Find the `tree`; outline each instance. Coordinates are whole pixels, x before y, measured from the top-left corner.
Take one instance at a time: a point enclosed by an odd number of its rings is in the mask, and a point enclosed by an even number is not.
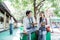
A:
[[[59,15],[57,13],[59,13],[59,8],[60,8],[60,6],[57,5],[60,4],[59,2],[60,2],[60,0],[57,1],[57,0],[0,0],[2,3],[3,1],[8,1],[11,2],[11,6],[14,7],[15,10],[16,11],[16,13],[12,13],[18,15],[19,18],[19,20],[21,16],[22,16],[23,14],[22,14],[22,11],[23,11],[24,15],[25,16],[25,12],[26,10],[32,10],[32,12],[34,13],[34,16],[36,18],[36,15],[41,12],[40,11],[46,11],[47,8],[52,7],[56,8],[56,10],[54,12],[56,15]],[[22,15],[20,16],[20,15]],[[50,4],[50,5],[49,4]],[[51,4],[52,4],[52,5]],[[51,6],[50,6],[51,5]]]

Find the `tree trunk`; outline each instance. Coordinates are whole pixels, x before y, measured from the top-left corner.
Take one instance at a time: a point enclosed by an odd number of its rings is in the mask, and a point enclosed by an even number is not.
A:
[[[36,20],[36,8],[37,10],[36,5],[36,0],[34,0],[34,16]]]

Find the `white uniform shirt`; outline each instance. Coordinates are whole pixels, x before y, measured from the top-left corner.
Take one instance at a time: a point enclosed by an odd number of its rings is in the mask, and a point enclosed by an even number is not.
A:
[[[27,29],[30,25],[29,26],[29,21],[28,17],[25,17],[23,20],[23,24],[25,32],[26,31],[29,31]],[[33,23],[35,23],[35,19],[33,17]]]
[[[12,16],[9,22],[9,23],[13,24],[14,22],[14,20]]]

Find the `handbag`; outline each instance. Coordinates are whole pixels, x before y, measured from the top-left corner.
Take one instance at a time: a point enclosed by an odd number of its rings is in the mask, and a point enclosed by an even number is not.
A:
[[[48,27],[46,28],[47,32],[50,32],[50,27]]]

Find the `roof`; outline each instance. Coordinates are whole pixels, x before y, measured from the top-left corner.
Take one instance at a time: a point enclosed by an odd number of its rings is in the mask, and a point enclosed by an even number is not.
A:
[[[13,17],[16,22],[16,19],[10,14],[11,12],[10,11],[4,2],[3,2],[1,3],[0,4],[0,10],[4,15],[5,11],[7,13],[6,16],[8,17],[9,16]]]

